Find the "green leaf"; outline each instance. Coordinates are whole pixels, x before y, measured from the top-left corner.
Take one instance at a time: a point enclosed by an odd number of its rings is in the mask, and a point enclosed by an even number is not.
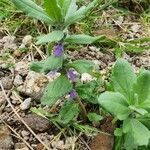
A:
[[[100,132],[98,129],[88,125],[84,125],[76,123],[74,123],[73,126],[74,128],[81,132],[86,134],[88,136],[93,136],[99,134],[97,133],[101,133]]]
[[[57,3],[57,0],[44,0],[44,6],[46,10],[46,11],[51,18],[57,23],[59,23],[63,20],[62,19],[61,9]]]
[[[31,111],[42,117],[48,119],[46,118],[51,118],[55,116],[55,114],[51,114],[47,111],[41,108],[38,108],[34,107],[30,109]]]
[[[94,0],[93,2],[89,3],[89,5],[87,7],[83,6],[78,10],[76,12],[69,14],[68,12],[68,14],[65,18],[65,26],[67,26],[76,22],[79,21],[84,18],[91,9],[95,7],[95,5],[100,1],[98,0]]]
[[[71,0],[70,5],[69,4],[68,9],[66,13],[65,20],[70,16],[72,16],[76,11],[78,7],[76,4],[76,0]]]
[[[30,69],[36,72],[41,73],[48,73],[49,71],[56,70],[60,68],[62,68],[63,59],[63,55],[62,57],[56,57],[52,55],[50,56],[45,60],[40,61],[36,62],[33,62],[30,67]]]
[[[140,115],[140,117],[139,115],[137,119],[149,129],[150,129],[150,113],[147,113],[149,114],[146,114],[143,116]]]
[[[95,113],[88,113],[87,118],[88,116],[89,121],[94,122],[98,122],[103,119],[103,117]]]
[[[102,36],[93,37],[91,36],[82,34],[80,35],[71,35],[66,38],[65,41],[66,42],[78,44],[91,44],[95,42],[96,42],[102,38],[104,37]]]
[[[130,104],[129,108],[134,111],[142,115],[144,115],[148,113],[145,109],[136,107],[137,106],[131,105]]]
[[[128,119],[124,121],[123,126],[123,132],[125,133],[129,133],[130,135],[130,137],[132,137],[134,141],[131,142],[133,142],[137,145],[141,146],[145,145],[147,146],[149,142],[150,138],[150,131],[140,122],[136,119]]]
[[[117,136],[121,137],[123,133],[123,132],[122,128],[116,128],[114,132],[114,135]]]
[[[144,102],[148,100],[150,104],[150,71],[142,70],[144,71],[140,71],[142,72],[138,75],[137,82],[136,82],[134,90],[135,92],[138,96],[138,100],[139,104],[143,105],[144,103]],[[143,104],[141,104],[142,102]],[[150,109],[150,106],[149,107]]]
[[[52,106],[56,101],[57,103],[57,100],[72,90],[72,85],[66,76],[62,75],[55,80],[54,81],[49,83],[46,88],[44,92],[44,94],[41,99],[41,102],[42,104]]]
[[[84,100],[94,104],[98,104],[98,100],[97,91],[101,85],[101,82],[99,82],[94,80],[92,81],[91,81],[87,83],[82,84],[78,84],[75,88],[75,89],[77,92],[80,98]]]
[[[74,101],[68,100],[70,101],[66,101],[64,105],[62,107],[59,113],[59,118],[62,122],[63,124],[67,124],[71,121],[77,116],[79,112],[79,108],[78,103],[77,103]]]
[[[105,92],[101,94],[98,99],[99,104],[102,104],[100,105],[108,111],[108,112],[112,114],[120,120],[123,120],[127,118],[130,112],[129,107],[128,109],[128,104],[126,98],[121,94],[117,92],[116,93],[112,92]]]
[[[40,44],[48,43],[49,41],[49,43],[52,42],[57,42],[61,40],[64,36],[64,35],[63,31],[54,31],[45,35],[41,35],[37,37],[37,41],[38,40],[36,43],[37,45]]]
[[[61,8],[62,14],[65,19],[65,17],[71,5],[72,0],[57,0],[58,2],[58,4]],[[72,12],[73,12],[73,11],[72,10]]]
[[[24,12],[29,16],[45,22],[51,25],[55,24],[54,23],[53,19],[49,17],[46,13],[47,12],[44,12],[42,8],[35,4],[33,1],[29,0],[12,0],[12,1],[16,6],[17,7]]]
[[[78,72],[81,74],[86,73],[92,74],[92,73],[94,70],[96,66],[92,61],[86,60],[78,60],[74,61],[72,63],[68,63],[67,66],[68,67],[73,68]]]
[[[113,87],[116,92],[119,92],[125,96],[130,104],[132,104],[133,96],[133,85],[135,84],[136,80],[136,76],[132,68],[128,62],[126,60],[122,59],[118,59],[112,71],[112,74],[111,79]]]

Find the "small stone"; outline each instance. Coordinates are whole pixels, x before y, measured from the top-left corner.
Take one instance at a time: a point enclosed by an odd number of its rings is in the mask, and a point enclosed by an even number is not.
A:
[[[28,141],[30,138],[29,136],[24,136],[24,140]]]
[[[14,50],[17,49],[17,46],[15,42],[16,37],[14,36],[4,36],[0,41],[0,43],[3,43],[3,47],[6,51],[6,49],[10,49]]]
[[[49,129],[50,129],[51,125],[50,122],[46,119],[42,117],[35,114],[31,114],[27,115],[24,119],[24,120],[26,123],[33,131],[38,132],[43,132]]]
[[[141,26],[137,24],[133,24],[135,25],[131,26],[131,30],[135,33],[136,33],[140,30]]]
[[[23,38],[22,43],[23,44],[26,46],[30,46],[30,45],[32,42],[33,37],[31,35],[27,35]]]
[[[116,24],[120,26],[123,22],[124,21],[124,17],[123,16],[119,16],[117,22],[116,20]]]
[[[5,90],[10,90],[12,88],[13,84],[13,79],[9,77],[3,77],[1,80],[3,87]]]
[[[16,57],[20,57],[21,55],[21,51],[17,49],[13,52],[13,55]]]
[[[43,94],[43,91],[46,85],[49,81],[48,77],[39,73],[38,73],[31,71],[30,71],[27,76],[23,85],[23,86],[18,87],[17,90],[21,93],[25,95],[30,97],[35,100],[39,100]]]
[[[14,84],[16,87],[21,85],[22,83],[23,85],[23,80],[21,76],[20,75],[16,75],[14,80]]]
[[[91,75],[87,73],[83,73],[81,76],[81,82],[83,83],[88,82],[93,80],[92,76]]]
[[[96,65],[100,66],[101,64],[102,63],[98,60],[92,60],[92,62]]]
[[[29,150],[29,148],[25,145],[27,144],[21,143],[16,143],[15,146],[15,150]]]
[[[23,103],[22,102],[20,106],[21,110],[26,110],[30,108],[31,104],[31,98],[28,98],[24,100]]]
[[[29,132],[25,130],[24,130],[20,132],[22,133],[21,134],[23,137],[28,136],[29,136],[30,132]]]
[[[52,147],[58,149],[64,149],[64,141],[60,140],[61,141],[53,141],[52,143]]]
[[[11,135],[11,133],[7,126],[4,125],[0,125],[0,149],[3,150],[8,150],[12,149],[13,145],[14,145]]]
[[[20,75],[23,76],[27,75],[29,71],[29,65],[30,63],[26,61],[21,61],[17,63],[16,62],[15,69],[15,73]]]

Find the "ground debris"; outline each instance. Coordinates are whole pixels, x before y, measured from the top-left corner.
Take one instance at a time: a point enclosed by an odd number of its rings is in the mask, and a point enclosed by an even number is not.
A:
[[[0,125],[0,149],[3,150],[9,150],[13,148],[14,144],[12,138],[11,133],[7,126],[3,125]]]
[[[38,132],[43,132],[50,129],[51,127],[51,126],[50,122],[46,119],[42,117],[35,114],[30,114],[26,116],[25,116],[24,120],[26,123],[33,131]]]

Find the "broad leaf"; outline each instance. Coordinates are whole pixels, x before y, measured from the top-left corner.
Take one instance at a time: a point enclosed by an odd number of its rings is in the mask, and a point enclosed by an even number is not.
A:
[[[57,79],[52,82],[49,83],[46,88],[44,92],[44,96],[43,94],[41,101],[42,104],[52,106],[56,101],[57,103],[57,100],[72,90],[72,85],[66,76],[62,75],[61,76],[57,78]]]
[[[79,108],[78,103],[77,103],[74,101],[68,100],[70,101],[65,102],[65,103],[62,107],[59,113],[59,119],[63,122],[61,123],[66,124],[73,120],[75,116],[76,117],[77,116],[79,112]]]
[[[118,59],[113,69],[112,74],[111,80],[112,82],[113,87],[116,92],[119,92],[125,96],[130,104],[132,104],[133,96],[133,85],[135,84],[136,80],[136,76],[132,68],[128,62],[126,60],[122,59]]]
[[[101,83],[94,80],[87,83],[83,84],[78,84],[75,88],[80,98],[86,101],[91,103],[96,104],[98,103],[98,98],[97,94],[96,94],[99,87],[100,87]]]
[[[142,146],[146,145],[147,146],[149,142],[150,138],[150,131],[140,122],[136,119],[128,119],[124,121],[123,126],[123,132],[125,133],[129,133],[133,140],[131,141],[133,142],[137,145]]]
[[[29,16],[45,22],[51,25],[54,25],[54,20],[47,15],[46,12],[44,12],[42,8],[35,4],[33,1],[29,0],[12,0],[12,1],[15,5]]]
[[[101,39],[102,38],[104,37],[102,36],[93,37],[91,36],[82,34],[80,35],[71,35],[66,38],[65,41],[66,42],[80,44],[91,44]]]
[[[36,72],[43,73],[48,73],[50,71],[60,69],[62,66],[63,61],[63,57],[56,57],[52,55],[50,56],[45,60],[40,61],[36,62],[33,62],[30,67],[31,69],[32,70]]]
[[[59,5],[57,4],[57,0],[44,0],[44,6],[46,10],[46,11],[51,18],[57,23],[61,23],[62,19],[61,9]]]
[[[71,63],[67,64],[68,67],[73,68],[78,72],[81,74],[86,73],[87,73],[91,74],[94,70],[96,66],[94,63],[88,60],[77,60]]]
[[[36,44],[42,44],[46,43],[50,42],[48,43],[53,42],[57,42],[61,40],[64,36],[64,35],[63,31],[54,31],[50,33],[45,35],[38,36],[37,38],[38,42],[37,40]]]
[[[89,121],[94,122],[98,122],[103,119],[103,117],[95,113],[88,113],[87,118],[88,116]]]
[[[102,104],[100,105],[108,111],[108,112],[112,114],[120,120],[123,120],[127,118],[130,112],[130,110],[129,110],[127,101],[125,97],[119,93],[115,92],[117,93],[111,92],[105,92],[101,94],[98,99],[99,104]]]
[[[144,103],[146,100],[149,101],[149,105],[150,103],[150,71],[143,70],[138,76],[136,85],[135,86],[135,92],[137,95],[138,96],[138,100],[139,104]],[[149,107],[150,109],[150,106]]]

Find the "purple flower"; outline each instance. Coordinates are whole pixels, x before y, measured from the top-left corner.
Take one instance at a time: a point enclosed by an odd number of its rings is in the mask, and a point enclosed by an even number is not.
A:
[[[57,71],[59,70],[54,70],[50,71],[47,75],[51,77],[55,77],[58,72]]]
[[[77,92],[74,90],[72,90],[69,94],[69,95],[71,99],[75,99],[77,96]]]
[[[68,72],[67,70],[67,75],[69,79],[70,80],[74,82],[74,80],[75,82],[77,78],[77,74],[76,71],[75,71],[71,69],[70,68]]]
[[[55,47],[54,54],[57,58],[58,57],[62,56],[63,52],[64,48],[63,50],[63,45],[61,43],[57,43]]]

